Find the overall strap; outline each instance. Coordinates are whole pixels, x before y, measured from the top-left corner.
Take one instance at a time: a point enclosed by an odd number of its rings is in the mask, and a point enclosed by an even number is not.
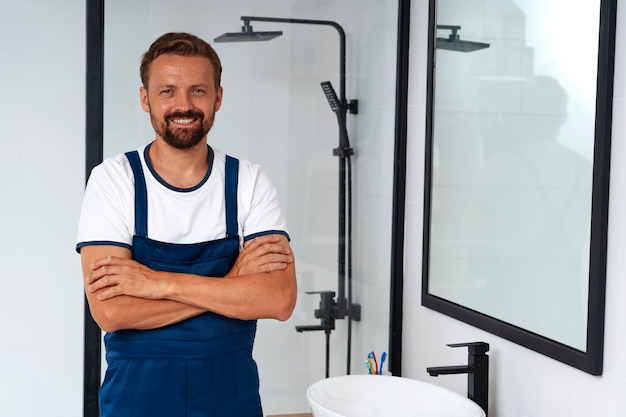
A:
[[[148,236],[147,225],[148,214],[147,193],[145,179],[138,152],[136,151],[130,151],[125,154],[129,161],[135,178],[135,234],[139,236],[146,237]]]
[[[230,156],[226,155],[225,166],[225,199],[226,219],[227,237],[233,237],[238,235],[237,210],[237,196],[239,160]]]

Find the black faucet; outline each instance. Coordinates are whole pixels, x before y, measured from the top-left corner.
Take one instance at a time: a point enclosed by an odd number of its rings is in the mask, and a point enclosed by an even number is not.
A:
[[[337,304],[334,298],[336,293],[333,291],[314,291],[312,292],[306,292],[306,294],[319,294],[320,298],[319,309],[314,310],[314,317],[320,319],[320,325],[296,325],[296,332],[313,331],[318,331],[323,330],[329,335],[331,331],[335,329],[335,320],[337,316]]]
[[[468,365],[453,366],[431,367],[427,368],[427,372],[432,376],[437,377],[438,375],[453,374],[468,374],[468,398],[477,403],[484,411],[486,416],[488,411],[489,368],[489,356],[485,353],[489,351],[489,344],[484,342],[472,342],[468,343],[464,343],[448,344],[449,347],[468,347]]]
[[[337,317],[337,304],[335,300],[335,291],[319,291],[315,292],[307,292],[307,294],[320,294],[320,298],[319,309],[314,310],[314,317],[320,319],[320,325],[296,325],[296,332],[315,331],[324,331],[326,336],[326,349],[325,372],[326,379],[329,377],[330,347],[330,334],[335,328],[335,321]]]

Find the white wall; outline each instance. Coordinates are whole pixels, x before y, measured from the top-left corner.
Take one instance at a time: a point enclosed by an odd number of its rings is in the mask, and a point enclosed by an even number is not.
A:
[[[0,278],[0,417],[60,416],[79,416],[82,412],[83,296],[79,259],[74,250],[77,218],[84,186],[85,9],[83,0],[31,0],[19,2],[0,0],[0,80],[0,119],[3,129],[0,145],[0,186],[4,194],[0,206],[0,263],[2,267]]]
[[[624,142],[626,124],[620,116],[626,109],[625,58],[623,44],[626,40],[626,14],[623,6],[618,7],[618,24],[616,54],[612,159],[608,254],[604,374],[598,377],[592,376],[556,361],[420,306],[421,276],[423,183],[424,125],[426,86],[426,50],[428,2],[424,0],[413,1],[411,20],[411,63],[410,108],[409,135],[407,187],[407,212],[405,258],[405,309],[403,359],[403,375],[448,387],[462,394],[466,394],[466,376],[443,376],[433,379],[424,370],[429,366],[463,364],[466,360],[466,352],[445,347],[446,343],[483,340],[491,344],[490,416],[507,417],[582,416],[626,416],[626,359],[624,353],[626,346],[626,334],[624,327],[626,320],[626,307],[621,299],[626,289],[623,277],[626,267],[621,255],[626,249],[626,224],[620,215],[626,208],[626,200],[621,192],[626,185],[626,172],[619,162],[626,157]]]

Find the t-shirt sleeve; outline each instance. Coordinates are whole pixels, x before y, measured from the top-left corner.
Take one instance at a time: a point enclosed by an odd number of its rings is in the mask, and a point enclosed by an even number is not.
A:
[[[257,165],[244,163],[240,168],[240,199],[245,199],[248,201],[244,204],[239,203],[239,207],[245,207],[246,212],[241,214],[239,217],[242,222],[241,228],[245,242],[256,237],[269,234],[284,234],[289,240],[289,236],[286,222],[281,210],[277,191],[264,171]],[[243,185],[241,179],[244,179]]]
[[[129,166],[123,157],[115,159],[109,159],[93,169],[88,181],[83,201],[79,222],[76,249],[79,253],[82,247],[90,245],[111,245],[131,248],[134,223],[134,180]]]

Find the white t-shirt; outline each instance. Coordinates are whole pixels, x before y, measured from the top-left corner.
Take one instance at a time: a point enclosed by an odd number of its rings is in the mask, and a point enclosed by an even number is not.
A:
[[[159,241],[180,244],[196,243],[220,239],[226,237],[224,174],[225,168],[225,154],[210,147],[211,159],[207,175],[201,183],[190,189],[175,188],[165,182],[154,170],[145,157],[148,144],[138,149],[145,178],[148,198],[148,238]],[[135,196],[134,177],[129,161],[123,153],[113,158],[108,158],[92,170],[85,193],[79,224],[76,249],[89,245],[112,245],[132,248],[132,239],[135,229]],[[286,224],[281,212],[276,191],[269,179],[259,166],[248,161],[240,160],[237,194],[238,231],[241,245],[245,241],[261,235],[276,233],[288,235]]]

